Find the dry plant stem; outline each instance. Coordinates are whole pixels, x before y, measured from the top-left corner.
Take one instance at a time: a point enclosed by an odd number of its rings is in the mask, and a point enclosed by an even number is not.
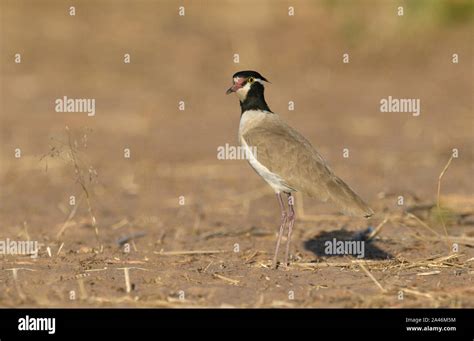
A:
[[[206,272],[213,263],[213,261],[212,261],[204,268],[203,272]]]
[[[23,301],[26,299],[26,296],[21,288],[21,286],[18,279],[18,270],[37,271],[32,269],[26,268],[12,268],[10,269],[6,269],[4,270],[11,271],[12,271],[12,274],[15,285],[15,288],[20,299]]]
[[[418,291],[406,288],[405,288],[401,290],[403,291],[417,296],[425,297],[426,298],[433,299],[433,297],[432,295],[427,293],[423,293]]]
[[[446,225],[443,217],[441,213],[440,195],[441,189],[441,182],[443,177],[450,165],[453,159],[452,155],[440,174],[438,178],[437,197],[437,212],[442,224],[445,234],[444,240],[449,248],[450,247],[448,238],[450,238],[448,234]],[[443,238],[432,228],[427,224],[420,219],[416,215],[407,212],[407,216],[414,219],[431,232],[439,239]]]
[[[62,226],[58,232],[56,236],[57,239],[59,239],[65,231],[69,225],[69,223],[74,217],[77,211],[77,210],[81,203],[83,199],[83,195],[82,195],[79,200],[73,208]]]
[[[315,268],[336,267],[350,267],[355,265],[359,263],[359,261],[352,261],[348,262],[327,262],[311,263],[305,262],[297,263],[293,263],[290,265],[305,267]],[[383,260],[379,261],[373,260],[367,260],[363,262],[366,264],[377,264],[375,265],[384,264],[389,264],[393,262],[392,260]]]
[[[417,276],[427,276],[436,275],[442,273],[438,270],[433,271],[420,273],[417,274]]]
[[[58,232],[56,236],[58,239],[63,234],[69,223],[76,213],[79,205],[83,197],[85,196],[89,215],[91,219],[91,224],[94,228],[97,241],[100,252],[103,252],[103,246],[100,241],[99,234],[99,230],[92,206],[90,201],[90,197],[82,169],[85,165],[80,166],[80,159],[78,159],[76,147],[72,140],[69,128],[66,125],[67,143],[60,140],[54,140],[62,147],[57,149],[56,146],[52,146],[50,152],[41,157],[40,161],[46,158],[47,156],[52,157],[58,157],[67,162],[72,162],[74,169],[76,180],[83,192],[83,195],[80,200],[71,211],[68,217]],[[67,152],[63,153],[62,148],[68,148]],[[92,178],[92,171],[89,169],[90,178]],[[68,157],[63,159],[62,154],[64,154]],[[46,171],[47,169],[47,159],[46,161]]]
[[[437,232],[424,222],[415,215],[411,213],[407,213],[407,216],[414,219],[418,222],[424,227],[426,228],[436,236],[439,238],[440,238],[440,236]]]
[[[126,292],[129,293],[131,292],[131,286],[129,272],[129,268],[123,268],[124,272],[125,281],[126,285]]]
[[[102,305],[105,304],[119,305],[125,303],[136,303],[135,299],[127,295],[128,296],[116,297],[91,297],[88,301]],[[167,301],[156,299],[158,300],[150,300],[146,302],[146,306],[152,308],[160,307],[167,308],[175,308],[177,303],[185,303],[179,300],[173,301]],[[191,306],[195,303],[186,300],[186,306]]]
[[[259,251],[254,251],[251,255],[246,258],[245,257],[244,263],[247,264],[256,256],[258,255]]]
[[[220,279],[229,283],[233,285],[238,285],[240,281],[232,279],[219,274],[214,274],[213,276],[216,278]]]
[[[86,201],[88,208],[88,212],[91,218],[91,223],[94,228],[97,241],[100,251],[103,251],[103,246],[100,241],[99,231],[94,213],[90,202],[90,198],[89,193],[85,185],[85,182],[80,168],[78,162],[75,149],[72,143],[71,136],[69,129],[67,129],[69,149],[69,154],[73,162],[76,174],[77,174],[77,181],[81,187],[85,194]]]
[[[439,256],[423,259],[411,261],[410,262],[402,259],[390,260],[366,260],[362,261],[358,260],[354,260],[347,262],[331,262],[309,263],[292,263],[292,266],[296,266],[311,269],[330,267],[351,267],[356,266],[362,263],[365,265],[369,265],[373,268],[381,269],[383,270],[396,268],[400,270],[403,269],[407,269],[419,267],[428,267],[433,268],[439,267],[454,266],[457,264],[449,263],[447,262],[464,256],[461,254],[451,254],[447,256]]]
[[[438,179],[437,198],[437,206],[438,214],[440,218],[443,228],[445,232],[446,239],[448,238],[448,234],[445,222],[443,217],[441,213],[440,199],[441,183],[443,177],[445,173],[449,167],[453,159],[453,158],[452,154],[451,156],[444,168],[440,174]]]
[[[148,269],[141,268],[135,267],[125,267],[123,268],[117,268],[117,270],[123,270],[124,272],[125,281],[126,287],[126,292],[129,293],[132,291],[131,283],[130,279],[130,275],[129,271],[132,269],[148,271]]]
[[[377,286],[384,294],[387,291],[382,286],[362,263],[358,263],[359,266],[366,274]]]
[[[104,268],[96,269],[88,269],[84,271],[86,272],[98,272],[105,271],[109,268],[105,267]]]
[[[69,151],[69,155],[74,165],[74,169],[77,175],[76,181],[78,182],[84,192],[86,200],[87,206],[87,210],[91,218],[91,222],[94,229],[97,242],[100,251],[103,251],[103,246],[100,241],[99,233],[99,229],[97,225],[97,221],[94,214],[90,200],[89,192],[86,187],[84,177],[82,173],[77,159],[75,147],[73,146],[71,138],[71,134],[68,129],[66,129],[68,137]]]
[[[189,255],[203,255],[210,254],[225,253],[230,251],[224,250],[191,250],[189,251],[170,251],[156,252],[155,250],[154,254],[166,256],[170,256]]]
[[[368,236],[367,239],[367,241],[373,240],[372,239],[379,234],[383,226],[388,222],[389,218],[387,216]]]
[[[56,255],[59,256],[60,253],[64,245],[64,241],[63,244],[62,242],[58,250]]]

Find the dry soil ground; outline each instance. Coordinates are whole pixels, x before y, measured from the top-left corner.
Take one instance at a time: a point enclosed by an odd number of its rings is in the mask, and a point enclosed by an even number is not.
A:
[[[79,7],[77,16],[70,18],[61,1],[1,1],[2,22],[1,181],[0,240],[34,240],[42,244],[39,257],[0,255],[0,307],[34,306],[59,307],[191,307],[474,307],[473,124],[472,18],[458,24],[446,23],[435,12],[423,11],[421,17],[407,16],[402,26],[386,2],[361,1],[359,8],[331,7],[327,2],[299,3],[296,18],[288,18],[286,2],[260,3],[250,12],[244,9],[250,2],[187,4],[187,17],[177,17],[175,7],[165,2],[86,2]],[[278,205],[270,188],[241,160],[217,160],[217,146],[235,145],[240,112],[236,98],[224,95],[235,70],[256,68],[271,80],[266,92],[271,108],[304,134],[326,158],[334,170],[371,204],[377,215],[370,222],[338,215],[336,208],[313,199],[297,197],[298,216],[293,241],[291,266],[269,269],[279,221]],[[325,240],[350,239],[356,233],[379,224],[387,218],[378,235],[367,246],[364,260],[348,256],[331,257],[323,253]],[[418,118],[408,113],[380,113],[379,100],[388,96],[422,99],[422,112]],[[64,96],[97,99],[97,115],[54,112],[54,99]],[[460,151],[443,176],[441,187],[442,215],[450,238],[445,240],[443,224],[436,209],[438,178],[455,148]],[[128,253],[118,240],[132,236]],[[352,62],[343,65],[341,54],[349,50]],[[124,66],[121,58],[129,51],[133,63]],[[231,57],[238,50],[242,62],[236,66]],[[17,50],[22,53],[22,64],[12,62]],[[460,54],[460,64],[451,63],[452,53]],[[71,160],[71,145],[78,159],[76,168]],[[177,110],[180,99],[186,102],[186,111]],[[295,101],[295,111],[288,111],[288,101]],[[125,147],[131,150],[131,158],[123,158]],[[343,148],[350,149],[350,158],[343,158]],[[70,195],[76,196],[76,206],[69,205]],[[21,158],[15,158],[15,148],[21,149]],[[90,196],[86,201],[81,180]],[[399,195],[404,197],[403,205],[397,205]]]

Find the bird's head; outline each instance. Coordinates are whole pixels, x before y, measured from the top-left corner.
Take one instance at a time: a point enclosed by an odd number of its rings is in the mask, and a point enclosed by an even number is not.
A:
[[[259,73],[255,71],[239,71],[233,75],[233,85],[227,90],[226,94],[236,93],[240,101],[241,102],[245,102],[248,96],[257,97],[261,96],[263,98],[264,87],[264,83],[269,81]]]

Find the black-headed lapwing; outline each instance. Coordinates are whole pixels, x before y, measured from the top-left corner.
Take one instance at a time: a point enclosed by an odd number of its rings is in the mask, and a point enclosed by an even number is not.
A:
[[[291,193],[298,191],[325,201],[331,199],[346,214],[368,218],[374,214],[369,206],[343,181],[333,173],[323,158],[313,147],[308,140],[282,120],[278,115],[271,111],[264,98],[264,82],[268,82],[262,75],[255,71],[241,71],[233,74],[233,85],[227,90],[227,94],[236,93],[240,101],[241,115],[238,136],[239,141],[246,152],[247,159],[252,167],[275,191],[281,211],[281,222],[272,267],[277,268],[277,256],[284,229],[288,222],[288,231],[284,264],[288,265],[291,235],[295,220],[294,201]],[[288,196],[288,211],[287,213],[281,196],[282,191]]]

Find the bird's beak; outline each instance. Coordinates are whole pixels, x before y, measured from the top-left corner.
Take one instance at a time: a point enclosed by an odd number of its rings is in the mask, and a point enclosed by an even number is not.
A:
[[[233,86],[229,88],[226,92],[227,95],[233,92],[235,92],[239,90],[239,89],[243,87],[244,79],[240,78],[236,77],[238,78],[234,78],[234,82]]]
[[[226,93],[227,95],[233,93],[231,92],[235,92],[242,87],[241,84],[237,83],[236,83],[226,91]]]

